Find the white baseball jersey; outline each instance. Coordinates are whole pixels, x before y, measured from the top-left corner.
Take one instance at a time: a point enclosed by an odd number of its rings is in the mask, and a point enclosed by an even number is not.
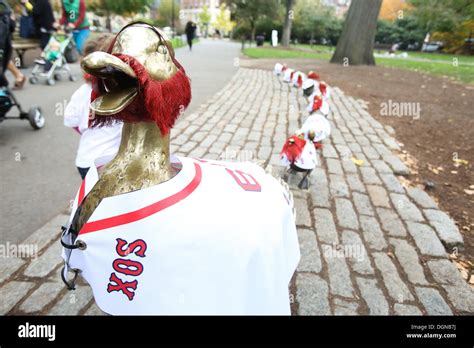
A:
[[[319,85],[318,81],[310,78],[307,78],[303,83],[302,88],[303,90],[307,90],[311,88],[317,89],[319,86]]]
[[[321,96],[321,93],[319,89],[316,89],[314,93],[310,96],[308,97],[308,101],[307,110],[310,114],[314,112],[318,112],[325,116],[327,116],[328,115],[330,110],[329,106],[328,99],[323,96]],[[315,98],[320,96],[321,100],[321,104],[319,108],[315,108]]]
[[[178,174],[168,181],[148,188],[103,199],[76,238],[88,246],[83,250],[76,249],[63,252],[69,267],[81,270],[81,274],[92,288],[96,303],[105,313],[121,315],[142,314],[290,314],[288,285],[300,258],[300,254],[291,199],[277,180],[257,166],[249,163],[232,163],[175,157],[181,169]],[[71,216],[98,179],[96,168],[92,166],[77,195]]]
[[[325,82],[320,82],[316,80],[309,78],[307,78],[304,82],[302,86],[303,90],[307,90],[311,88],[313,88],[313,92],[309,98],[313,98],[314,95],[321,96],[323,97],[323,99],[329,100],[330,96],[330,89]],[[321,90],[322,88],[324,91],[324,95]]]
[[[287,66],[280,63],[276,63],[274,67],[274,72],[276,75],[280,75],[281,73],[285,71],[286,67]]]
[[[317,160],[316,151],[314,144],[310,141],[306,139],[306,143],[302,151],[300,156],[294,161],[294,165],[301,169],[310,170],[315,168],[318,162]],[[280,157],[280,163],[284,166],[288,166],[292,163],[283,152]]]
[[[309,140],[308,134],[311,130],[314,132],[315,136],[313,140],[315,142],[321,141],[329,136],[331,131],[331,127],[329,122],[326,117],[320,114],[313,114],[308,117],[303,124],[303,126],[295,133],[300,134],[304,134],[305,139]]]
[[[302,86],[304,82],[307,78],[305,74],[299,71],[298,71],[293,74],[292,83],[293,86],[298,88]]]
[[[293,77],[294,71],[295,73],[294,69],[287,68],[284,72],[283,79],[284,82],[290,83]]]

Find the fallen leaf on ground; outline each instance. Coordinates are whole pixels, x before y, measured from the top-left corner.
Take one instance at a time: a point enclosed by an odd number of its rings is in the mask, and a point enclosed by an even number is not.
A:
[[[356,157],[351,157],[352,162],[357,165],[360,166],[362,166],[364,162],[364,160],[360,160],[355,158]]]
[[[470,163],[466,160],[462,159],[453,159],[453,163],[454,162],[457,164],[462,164],[466,165]]]

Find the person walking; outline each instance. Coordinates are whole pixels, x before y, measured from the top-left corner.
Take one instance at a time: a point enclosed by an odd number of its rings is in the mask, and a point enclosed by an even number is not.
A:
[[[3,55],[0,55],[0,87],[4,87],[8,86],[8,82],[6,78],[4,73],[6,69],[7,69],[11,62],[12,46],[12,34],[15,28],[15,18],[12,10],[6,0],[0,0],[0,51]]]
[[[42,50],[45,48],[48,43],[51,36],[51,33],[57,25],[56,25],[52,7],[49,0],[36,0],[34,4],[33,10],[32,14],[38,36],[40,40],[40,46]]]
[[[83,47],[85,42],[90,34],[89,26],[89,22],[86,13],[86,5],[85,0],[62,0],[62,16],[60,21],[60,25],[66,25],[68,29],[73,30],[74,41],[75,41],[78,52],[82,55],[83,53]]]
[[[191,21],[188,21],[185,28],[185,33],[187,38],[187,42],[189,46],[190,52],[192,49],[192,42],[195,36],[196,26],[196,24]]]
[[[0,68],[0,87],[8,86],[8,82],[3,74],[7,68],[13,75],[15,79],[15,89],[22,89],[26,81],[26,78],[23,73],[19,70],[11,59],[13,48],[12,50],[13,33],[16,27],[15,22],[16,19],[13,11],[6,0],[0,0],[0,22],[0,62],[3,64]]]

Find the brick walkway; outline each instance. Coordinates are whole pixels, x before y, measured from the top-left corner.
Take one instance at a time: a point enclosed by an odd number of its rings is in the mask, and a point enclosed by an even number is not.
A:
[[[474,313],[474,293],[447,256],[462,245],[462,239],[456,226],[446,214],[438,210],[436,203],[422,190],[402,187],[397,175],[408,175],[409,171],[396,155],[399,146],[383,127],[366,112],[362,104],[333,87],[330,118],[333,128],[331,138],[326,140],[320,159],[321,165],[313,172],[309,192],[294,189],[298,228],[302,257],[291,286],[294,314],[400,314],[451,314]],[[274,166],[274,172],[279,172],[279,153],[287,136],[299,127],[305,116],[306,101],[298,91],[281,82],[270,71],[240,69],[228,85],[194,113],[184,116],[173,131],[172,151],[181,155],[229,160],[244,159],[265,160]],[[84,284],[71,293],[65,289],[59,276],[61,265],[58,229],[68,217],[60,215],[28,238],[23,245],[37,245],[40,254],[36,260],[13,258],[3,259],[0,271],[0,314],[45,314],[96,315],[102,313],[95,304],[89,287]]]

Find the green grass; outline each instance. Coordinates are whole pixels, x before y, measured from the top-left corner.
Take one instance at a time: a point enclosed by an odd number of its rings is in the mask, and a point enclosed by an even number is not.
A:
[[[474,84],[474,64],[474,57],[436,53],[414,52],[409,52],[409,58],[394,58],[376,57],[376,62],[378,65],[403,69],[418,71],[440,76],[447,76],[466,83]],[[248,48],[243,50],[243,54],[251,58],[266,58],[285,59],[300,58],[317,59],[329,61],[332,55],[333,47],[318,45],[311,46],[300,44],[291,46],[289,49],[277,48],[266,46],[255,48]],[[454,66],[452,63],[454,58],[458,58],[458,65]],[[421,59],[429,59],[430,61],[409,60],[410,58]]]
[[[318,45],[312,45],[312,46],[308,44],[298,44],[290,46],[301,49],[312,50],[320,52],[333,52],[335,49],[336,48],[332,46]]]
[[[299,58],[318,59],[329,60],[332,54],[326,53],[310,52],[305,50],[291,49],[285,49],[269,47],[260,47],[258,48],[247,48],[242,51],[247,56],[253,58],[271,58],[286,59]]]
[[[171,41],[173,48],[176,49],[184,46],[187,44],[180,38],[182,37],[174,37],[176,38],[172,38]]]
[[[186,40],[182,40],[180,36],[176,36],[176,37],[171,39],[171,42],[174,49],[175,49],[186,46],[187,45],[187,41]],[[193,41],[193,45],[194,45],[200,42],[198,38],[194,38]]]
[[[465,83],[474,84],[474,66],[464,65],[453,66],[452,64],[447,64],[443,62],[438,62],[434,61],[430,62],[417,61],[413,61],[401,59],[385,58],[376,57],[376,64],[384,66],[392,67],[411,70],[429,73],[435,75],[452,77]]]
[[[443,61],[451,63],[453,62],[453,58],[457,58],[459,63],[468,63],[473,64],[474,62],[474,56],[468,56],[449,54],[438,53],[416,52],[407,52],[408,54],[408,58],[425,59],[430,60]]]

